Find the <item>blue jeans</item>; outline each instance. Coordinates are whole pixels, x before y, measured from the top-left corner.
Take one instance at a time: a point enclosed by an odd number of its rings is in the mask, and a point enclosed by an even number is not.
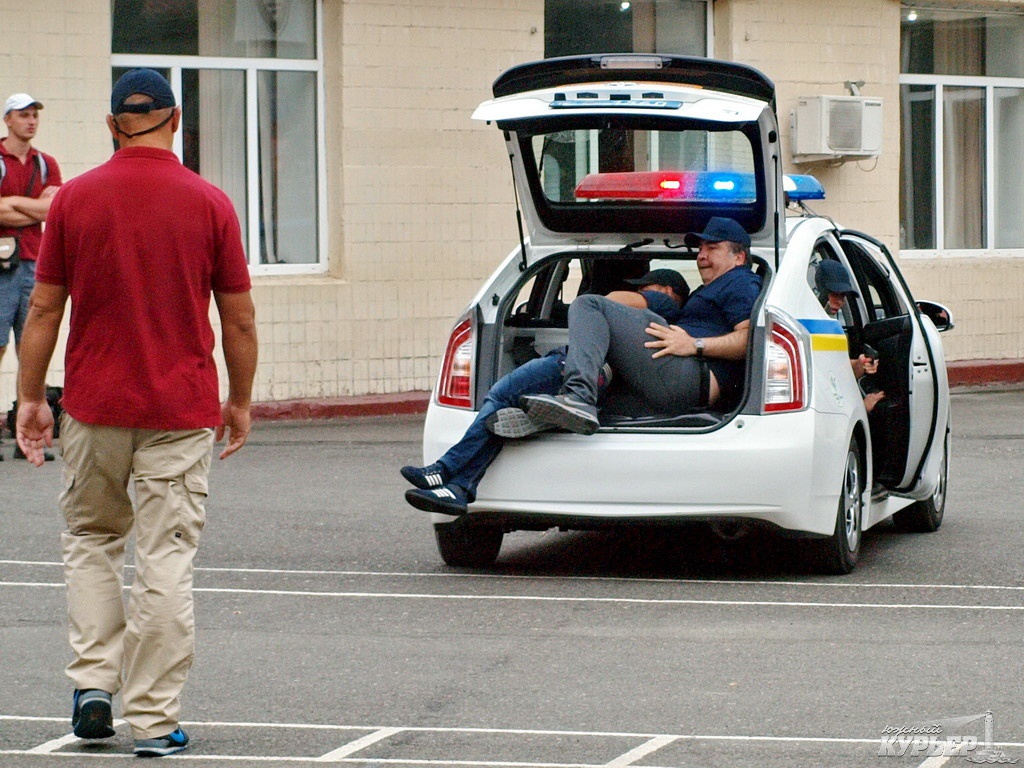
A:
[[[532,360],[510,372],[495,383],[489,391],[476,417],[461,439],[439,459],[449,473],[449,482],[465,490],[470,500],[475,499],[476,488],[487,468],[500,452],[505,442],[504,438],[498,437],[487,430],[486,421],[489,416],[502,408],[519,406],[519,397],[525,394],[557,394],[562,385],[562,372],[565,356],[564,349],[557,349],[543,357]]]
[[[30,297],[34,284],[36,261],[22,260],[14,271],[7,273],[0,273],[0,347],[6,347],[9,341],[11,331],[13,327],[16,342],[20,342],[23,328],[28,312]]]

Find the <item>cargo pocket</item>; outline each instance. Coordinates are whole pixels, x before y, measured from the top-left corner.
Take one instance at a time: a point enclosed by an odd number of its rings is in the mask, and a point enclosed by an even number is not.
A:
[[[76,508],[74,493],[76,489],[76,473],[68,464],[64,464],[62,472],[62,487],[58,498],[59,504],[69,531],[75,532],[74,519],[74,512]]]
[[[194,546],[198,544],[201,533],[205,525],[205,502],[208,492],[208,480],[204,462],[200,462],[182,476],[174,485],[179,494],[179,517],[174,536],[187,542]]]

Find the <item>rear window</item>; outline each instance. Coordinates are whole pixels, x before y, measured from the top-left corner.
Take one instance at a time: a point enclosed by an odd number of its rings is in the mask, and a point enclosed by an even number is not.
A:
[[[550,230],[565,232],[686,232],[701,227],[711,215],[728,216],[739,221],[749,231],[761,230],[765,213],[763,174],[756,159],[761,156],[756,128],[752,123],[730,126],[735,130],[713,130],[702,124],[674,121],[644,126],[623,120],[617,123],[606,117],[591,126],[566,128],[546,122],[544,131],[524,125],[517,131],[539,216]]]

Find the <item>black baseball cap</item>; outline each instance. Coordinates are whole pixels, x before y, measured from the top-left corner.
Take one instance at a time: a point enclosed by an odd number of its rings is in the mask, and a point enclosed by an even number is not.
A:
[[[688,246],[697,247],[703,242],[717,242],[728,241],[737,243],[748,250],[752,242],[749,233],[737,222],[731,218],[721,217],[711,217],[707,223],[703,232],[695,233],[687,233],[684,237],[684,241]]]
[[[115,115],[126,113],[146,114],[152,111],[176,106],[175,96],[167,80],[160,74],[154,70],[146,68],[137,68],[129,71],[122,75],[114,85],[111,95],[111,113]],[[136,104],[125,104],[126,99],[137,93],[150,97],[152,101]]]
[[[858,292],[853,285],[847,268],[839,262],[834,260],[823,260],[818,264],[815,275],[815,285],[820,293],[835,293],[859,296]]]
[[[675,291],[678,296],[684,299],[689,295],[690,290],[688,285],[682,275],[673,269],[654,269],[639,278],[626,279],[625,282],[636,286],[659,285],[670,287]]]

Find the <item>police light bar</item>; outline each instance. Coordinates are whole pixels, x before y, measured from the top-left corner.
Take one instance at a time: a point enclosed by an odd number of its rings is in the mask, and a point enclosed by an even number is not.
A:
[[[791,201],[798,202],[809,200],[825,200],[825,191],[821,183],[814,176],[803,174],[786,174],[783,178],[783,188]]]
[[[756,202],[756,189],[753,174],[726,172],[661,171],[649,171],[598,173],[587,174],[580,182],[575,191],[575,198],[580,199],[598,200],[605,199],[698,202],[745,203]]]

